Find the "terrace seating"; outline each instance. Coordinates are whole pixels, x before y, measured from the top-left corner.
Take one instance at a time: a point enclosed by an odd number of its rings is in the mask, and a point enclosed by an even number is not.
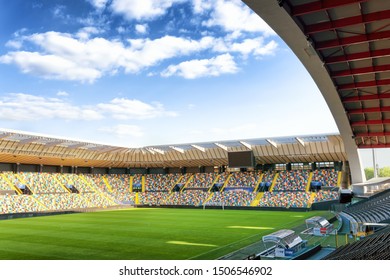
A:
[[[110,193],[110,191],[107,186],[105,182],[104,181],[104,175],[98,174],[84,174],[85,178],[91,183],[92,183],[101,191],[106,193]]]
[[[338,172],[333,169],[320,169],[322,170],[317,170],[313,171],[312,182],[316,182],[321,183],[321,186],[332,187],[339,187],[337,186],[338,180]]]
[[[223,185],[227,179],[229,175],[229,173],[227,172],[222,172],[224,173],[220,173],[219,176],[218,180],[217,180],[216,184],[221,185]]]
[[[378,194],[368,199],[363,202],[353,205],[343,211],[354,218],[358,222],[371,222],[376,223],[384,221],[390,218],[390,190]]]
[[[210,194],[206,191],[200,190],[189,190],[181,192],[176,192],[172,193],[166,201],[165,204],[168,205],[181,205],[198,206],[202,205],[202,203],[206,200],[209,195]]]
[[[337,249],[322,259],[329,260],[386,260],[390,259],[390,227],[388,226],[387,228],[380,231],[359,241],[353,242],[355,243],[345,245]]]
[[[305,192],[265,192],[260,201],[258,206],[265,207],[279,207],[288,208],[292,207],[297,208],[307,208],[309,203],[310,195]]]
[[[112,201],[111,201],[106,197],[102,195],[95,193],[84,193],[80,195],[84,198],[84,199],[88,201],[90,206],[93,207],[105,208],[109,206],[112,206],[117,205]]]
[[[217,175],[216,173],[195,173],[191,181],[188,183],[187,188],[188,189],[209,189],[214,181]]]
[[[145,176],[145,190],[150,192],[151,191],[170,191],[174,186],[179,179],[181,175],[179,174],[149,174]]]
[[[65,210],[85,208],[94,207],[88,203],[88,201],[83,198],[84,197],[79,194],[69,193],[65,194],[43,194],[33,195],[35,198],[48,208],[48,210]]]
[[[262,173],[258,172],[233,172],[235,173],[231,173],[231,176],[227,184],[226,188],[251,188],[252,190],[255,188],[258,181]]]
[[[139,193],[139,204],[144,205],[160,205],[164,204],[169,195],[169,193],[167,192],[142,192],[144,193]]]
[[[222,206],[220,205],[229,206],[250,206],[250,204],[254,199],[256,195],[255,193],[247,191],[248,190],[225,190],[227,191],[219,192],[215,192],[209,201],[207,201],[207,205],[214,206]]]
[[[9,183],[2,175],[6,176],[8,179],[8,175],[7,173],[9,172],[2,172],[4,173],[0,174],[0,190],[13,190],[13,189],[10,185]]]
[[[260,183],[259,188],[258,190],[262,192],[267,191],[271,187],[273,180],[275,176],[275,173],[272,171],[266,171],[263,175],[262,181]]]
[[[338,200],[339,198],[339,193],[336,191],[325,191],[321,190],[317,192],[316,191],[316,195],[314,201],[313,201],[314,203],[328,201],[334,200]]]
[[[307,170],[292,170],[290,171],[282,171],[280,172],[275,186],[273,190],[276,191],[305,191],[306,187],[308,183],[309,173]]]
[[[53,174],[53,176],[56,176],[59,181],[65,186],[69,187],[70,186],[74,186],[80,193],[87,192],[94,192],[94,190],[90,188],[90,187],[87,182],[82,179],[82,177],[76,174]]]
[[[0,196],[0,214],[20,213],[31,212],[37,212],[47,210],[29,195],[11,195],[5,194],[7,195]]]
[[[56,182],[54,175],[50,173],[44,173],[24,172],[20,172],[19,175],[33,193],[39,194],[40,193],[65,193],[66,191],[60,184],[57,180]]]

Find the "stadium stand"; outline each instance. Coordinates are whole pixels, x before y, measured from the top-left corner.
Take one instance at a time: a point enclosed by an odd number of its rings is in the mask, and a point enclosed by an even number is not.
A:
[[[30,195],[9,195],[7,194],[5,195],[0,196],[0,213],[3,214],[19,213],[44,211],[47,209]]]
[[[390,226],[387,226],[386,228],[372,235],[350,244],[344,245],[332,252],[323,259],[326,260],[386,260],[390,259]]]
[[[306,170],[292,170],[290,171],[281,171],[277,179],[276,184],[273,190],[276,191],[305,191],[306,187],[308,183],[309,172]]]
[[[202,206],[207,200],[207,205],[240,207],[257,206],[263,207],[306,208],[310,206],[311,202],[318,202],[338,199],[338,192],[318,190],[310,201],[310,193],[302,191],[307,183],[308,171],[281,171],[278,178],[273,172],[236,172],[232,173],[224,172],[220,174],[214,173],[189,173],[182,175],[178,173],[168,174],[148,174],[144,175],[138,174],[84,174],[24,172],[15,173],[11,172],[2,172],[0,178],[0,195],[8,194],[6,201],[8,205],[17,199],[17,195],[22,193],[21,188],[26,187],[31,190],[32,198],[43,207],[28,207],[35,211],[42,210],[56,210],[79,209],[95,207],[102,208],[118,205],[175,205]],[[274,192],[265,192],[260,198],[255,191],[259,185],[258,192],[263,187],[268,188],[275,178],[277,178]],[[385,215],[372,214],[376,221],[388,217]],[[329,173],[334,181],[335,175],[330,172],[320,172],[324,179]],[[219,185],[215,192],[209,193],[213,185]],[[24,198],[25,204],[29,206],[29,198]],[[7,207],[8,210],[16,207]]]
[[[364,222],[368,222],[377,223],[390,219],[390,189],[385,191],[377,194],[366,200],[352,205],[343,211],[345,213],[354,218],[356,222],[360,223]]]
[[[261,173],[259,172],[234,172],[230,177],[228,182],[226,188],[250,188],[253,190],[256,186],[261,175]]]
[[[273,180],[275,176],[275,173],[272,171],[266,171],[263,175],[262,179],[259,185],[258,191],[265,192],[263,191],[268,191],[272,184]]]
[[[339,200],[339,193],[336,191],[325,191],[321,190],[317,192],[316,191],[315,196],[314,203],[328,201],[335,200]]]
[[[200,190],[189,190],[181,192],[176,192],[172,193],[166,201],[165,204],[168,205],[184,205],[197,206],[201,206],[204,201],[206,200],[209,195],[210,194],[206,191]]]
[[[196,173],[190,180],[187,186],[187,189],[210,189],[212,186],[212,184],[216,178],[217,174],[218,173]]]
[[[142,192],[144,193],[139,193],[139,204],[142,205],[151,205],[149,206],[156,205],[163,205],[167,199],[170,193],[168,192]]]
[[[308,207],[309,200],[310,198],[310,194],[303,192],[289,192],[265,192],[260,201],[258,206],[265,207],[276,207],[291,208],[289,207],[298,208],[304,208]]]
[[[333,169],[319,169],[321,170],[317,170],[313,171],[312,183],[316,183],[317,182],[321,184],[321,186],[332,187],[337,187],[338,181],[338,172]]]
[[[215,192],[211,198],[211,199],[207,201],[207,205],[210,206],[222,206],[220,205],[229,206],[250,206],[250,204],[255,197],[255,193],[244,190],[226,190],[222,192]]]
[[[61,185],[59,181],[55,180],[55,176],[52,176],[52,174],[48,173],[21,172],[20,174],[19,172],[20,177],[34,194],[47,193],[63,193],[68,192]]]
[[[149,174],[144,177],[146,177],[145,182],[145,187],[146,191],[170,191],[178,181],[181,176],[180,175],[180,174],[175,173],[177,174]]]

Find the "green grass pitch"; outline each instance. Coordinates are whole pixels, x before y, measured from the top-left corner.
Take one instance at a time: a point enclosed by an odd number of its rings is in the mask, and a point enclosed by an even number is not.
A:
[[[215,259],[259,240],[262,236],[284,228],[291,228],[304,222],[306,218],[320,214],[320,212],[286,212],[264,211],[180,209],[139,209],[135,209],[86,213],[5,220],[0,220],[0,259],[17,260],[26,260],[30,259],[51,260],[59,259],[86,260],[136,260]]]

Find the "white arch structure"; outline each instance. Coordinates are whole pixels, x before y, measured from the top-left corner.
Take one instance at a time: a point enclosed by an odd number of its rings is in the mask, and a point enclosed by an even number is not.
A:
[[[349,163],[353,183],[365,182],[365,175],[361,163],[359,148],[377,148],[390,147],[390,107],[386,106],[390,100],[390,1],[371,0],[242,0],[258,15],[279,35],[297,56],[313,78],[328,105],[337,125],[344,143]]]

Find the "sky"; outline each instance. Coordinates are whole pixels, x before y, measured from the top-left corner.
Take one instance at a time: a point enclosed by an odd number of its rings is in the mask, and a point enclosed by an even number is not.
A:
[[[32,0],[0,1],[0,128],[17,130],[59,137],[128,147],[284,136],[338,133],[337,127],[321,94],[308,73],[292,52],[268,25],[239,0]]]

